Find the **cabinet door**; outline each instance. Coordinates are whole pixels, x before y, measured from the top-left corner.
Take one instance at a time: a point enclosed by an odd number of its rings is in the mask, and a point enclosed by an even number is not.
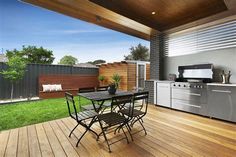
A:
[[[232,121],[236,122],[236,116],[235,118],[236,110],[236,94],[236,88],[228,87],[224,87],[214,86],[208,88],[208,106],[209,116],[225,120]]]
[[[158,105],[167,107],[171,107],[170,104],[171,104],[170,100],[171,102],[171,92],[170,83],[157,83],[157,103]]]

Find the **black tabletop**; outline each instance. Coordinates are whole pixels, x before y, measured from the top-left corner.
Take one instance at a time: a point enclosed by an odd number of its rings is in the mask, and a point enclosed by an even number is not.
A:
[[[116,96],[123,96],[133,94],[133,92],[123,91],[118,91],[113,95],[109,94],[108,91],[98,91],[100,92],[96,92],[82,93],[78,93],[78,95],[93,101],[100,101],[109,100]]]

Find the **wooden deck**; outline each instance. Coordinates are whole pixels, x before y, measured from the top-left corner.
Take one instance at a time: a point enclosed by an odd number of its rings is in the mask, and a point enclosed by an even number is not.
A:
[[[111,146],[112,153],[108,153],[106,145],[102,137],[99,142],[96,141],[91,133],[86,134],[78,148],[75,147],[77,140],[76,136],[68,137],[70,130],[74,125],[74,121],[68,118],[37,124],[15,129],[0,132],[0,157],[5,156],[12,156],[25,157],[29,156],[33,157],[42,156],[48,157],[55,156],[66,156],[70,157],[77,156],[83,157],[92,156],[96,156],[100,157],[105,156],[129,157],[164,156],[168,156],[172,157],[179,156],[183,157],[188,156],[206,156],[231,157],[236,156],[236,125],[234,124],[211,119],[185,113],[171,110],[163,108],[150,106],[148,114],[144,120],[144,123],[149,134],[145,137],[143,131],[139,134],[134,135],[134,141],[129,144],[124,140]],[[75,135],[79,136],[83,128],[80,128],[75,131]],[[98,126],[93,126],[99,130]]]

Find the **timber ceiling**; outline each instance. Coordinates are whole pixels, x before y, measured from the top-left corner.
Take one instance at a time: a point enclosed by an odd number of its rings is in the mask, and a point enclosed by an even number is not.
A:
[[[117,13],[124,16],[143,24],[155,29],[162,31],[191,22],[220,12],[227,10],[224,0],[90,0],[93,2]],[[152,12],[156,12],[153,16]]]
[[[22,1],[73,17],[108,28],[134,36],[144,39],[149,40],[152,34],[165,31],[169,31],[173,29],[178,30],[189,28],[233,15],[236,15],[236,0],[20,0]]]

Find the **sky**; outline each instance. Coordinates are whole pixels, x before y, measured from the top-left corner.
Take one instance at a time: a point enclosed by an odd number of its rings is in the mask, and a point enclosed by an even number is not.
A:
[[[53,51],[55,59],[54,63],[57,63],[65,55],[71,55],[79,59],[80,64],[81,63],[98,59],[102,59],[108,62],[119,61],[123,60],[125,55],[129,54],[129,49],[131,46],[135,46],[141,43],[149,48],[149,41],[144,40],[128,35],[89,23],[48,10],[14,0],[0,0],[0,48],[4,53],[6,50],[21,49],[23,45],[29,45],[40,46]]]

